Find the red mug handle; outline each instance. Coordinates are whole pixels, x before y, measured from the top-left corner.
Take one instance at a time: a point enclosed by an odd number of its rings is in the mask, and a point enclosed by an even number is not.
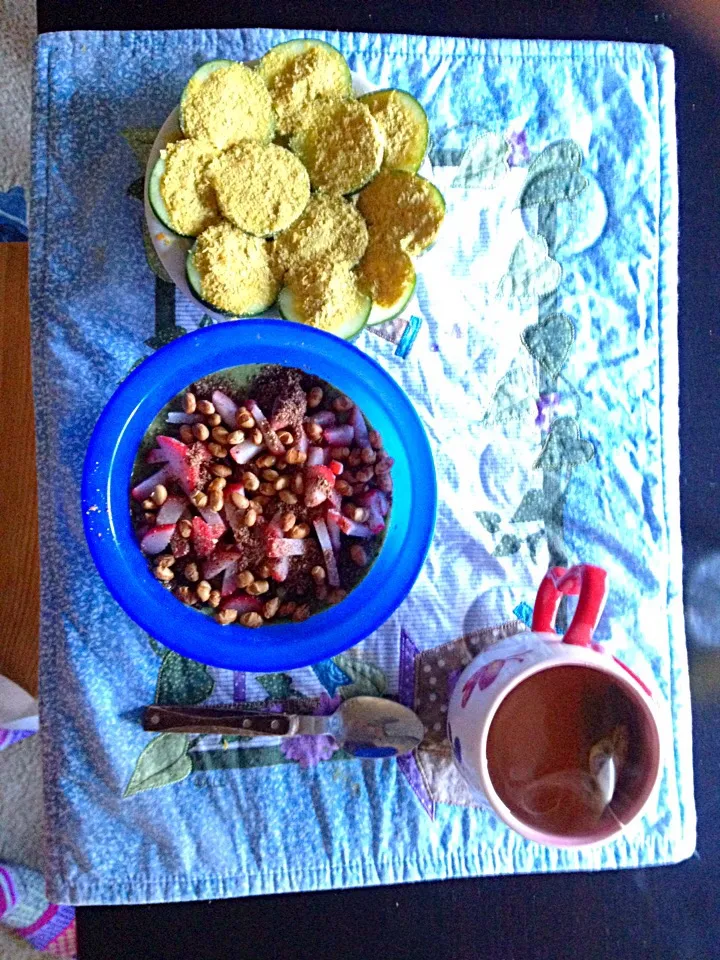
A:
[[[551,568],[545,576],[539,588],[533,613],[532,630],[538,632],[555,632],[554,625],[558,608],[562,595],[579,595],[576,611],[571,623],[563,638],[563,642],[581,646],[591,646],[593,633],[596,628],[605,604],[608,588],[606,570],[589,564],[581,564],[568,569],[557,567]]]

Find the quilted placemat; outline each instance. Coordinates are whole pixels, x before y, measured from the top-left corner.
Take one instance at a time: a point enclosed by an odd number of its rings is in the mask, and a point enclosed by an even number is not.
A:
[[[204,898],[515,872],[610,868],[674,862],[692,853],[695,836],[687,672],[682,617],[678,484],[676,292],[677,198],[672,55],[665,49],[628,44],[509,42],[360,34],[321,34],[345,53],[353,70],[377,86],[411,90],[430,113],[432,176],[449,203],[440,242],[423,259],[412,314],[379,337],[367,332],[358,341],[409,393],[425,425],[436,459],[441,495],[436,537],[419,581],[397,613],[358,649],[291,674],[234,674],[184,660],[154,643],[119,610],[96,574],[84,542],[78,495],[84,451],[95,421],[118,382],[153,349],[213,320],[180,298],[149,253],[140,198],[146,152],[194,67],[210,58],[252,59],[293,34],[281,30],[71,34],[43,35],[37,46],[32,215],[32,307],[42,549],[42,719],[47,817],[49,894],[56,902],[115,903]],[[599,850],[579,853],[540,848],[508,832],[489,811],[473,806],[454,781],[443,730],[447,692],[476,647],[521,629],[546,566],[582,559],[608,568],[612,588],[598,637],[638,671],[654,675],[675,731],[659,797],[635,833]],[[139,708],[150,702],[255,702],[273,710],[289,700],[306,710],[331,711],[342,698],[365,692],[393,695],[418,707],[428,725],[428,739],[415,758],[377,762],[351,760],[332,743],[150,735],[139,729]]]

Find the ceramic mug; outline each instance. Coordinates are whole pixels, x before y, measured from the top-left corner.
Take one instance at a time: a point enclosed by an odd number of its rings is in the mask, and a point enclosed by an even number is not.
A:
[[[475,797],[490,806],[509,827],[528,839],[555,846],[581,847],[609,841],[639,819],[656,789],[662,773],[661,750],[664,726],[661,711],[649,688],[628,667],[594,643],[592,637],[607,597],[607,573],[599,567],[583,564],[570,569],[550,568],[539,589],[532,619],[532,631],[505,638],[475,657],[459,677],[448,708],[448,731],[455,762]],[[589,767],[576,789],[600,791],[624,785],[615,809],[608,800],[596,822],[558,827],[562,792],[554,794],[555,821],[547,821],[527,802],[527,783],[516,789],[514,780],[498,773],[512,761],[539,770],[538,743],[555,742],[561,752],[577,738]],[[595,712],[617,702],[630,719],[632,764],[627,763],[624,781],[620,757],[622,751],[627,761],[627,725],[613,728],[624,732],[625,746],[615,755],[606,738],[588,752],[580,739],[587,708],[580,717],[572,713],[580,702],[573,692],[579,683],[585,689],[604,690]],[[556,612],[563,595],[579,595],[576,611],[564,638],[554,631]]]

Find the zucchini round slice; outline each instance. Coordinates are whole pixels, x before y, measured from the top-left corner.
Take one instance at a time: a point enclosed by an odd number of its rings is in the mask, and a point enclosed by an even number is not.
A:
[[[357,268],[358,283],[360,288],[372,298],[373,304],[367,325],[374,325],[393,319],[403,311],[412,297],[416,286],[416,273],[411,258],[398,247],[372,240]]]
[[[429,127],[427,115],[418,101],[407,92],[394,89],[389,89],[370,93],[359,98],[369,109],[382,130],[385,140],[385,147],[383,159],[383,168],[401,170],[415,174],[422,164],[427,151],[429,136]]]
[[[350,71],[342,54],[329,44],[318,39],[299,39],[285,42],[274,47],[258,62],[257,71],[264,79],[270,91],[277,119],[277,132],[283,136],[291,135],[302,123],[305,113],[312,102],[319,98],[347,98],[352,96],[352,79]]]
[[[224,216],[239,228],[255,236],[271,236],[291,226],[303,212],[310,197],[310,183],[307,171],[299,159],[291,152],[274,144],[265,145],[246,141],[224,151],[209,167],[209,177],[217,195],[219,206]]]
[[[372,305],[371,298],[359,289],[355,274],[346,263],[334,264],[321,261],[289,275],[287,283],[278,296],[278,306],[283,317],[288,320],[308,324],[349,340],[356,338],[367,324]]]
[[[182,236],[194,237],[219,219],[217,200],[213,189],[206,176],[207,167],[217,154],[209,144],[200,141],[182,140],[167,144],[152,170],[148,186],[148,197],[153,210],[160,221],[170,230]]]
[[[317,192],[311,198],[304,212],[297,222],[277,237],[273,245],[273,258],[279,270],[283,273],[305,266],[322,259],[334,262],[345,262],[352,266],[360,260],[368,244],[368,233],[365,221],[354,204],[341,197]]]
[[[265,311],[277,298],[279,283],[272,269],[267,241],[246,234],[226,221],[208,228],[199,236],[187,257],[186,272],[189,285],[199,298],[214,310],[236,317],[253,316]]]
[[[250,140],[268,144],[274,136],[275,124],[271,98],[265,83],[258,73],[242,64],[230,61],[213,61],[199,69],[187,83],[181,99],[180,120],[183,131],[190,138],[210,141],[219,151],[243,140]]]
[[[396,246],[414,257],[430,247],[436,238],[445,214],[445,201],[439,190],[429,181],[415,174],[387,170],[381,172],[358,196],[358,208],[367,221],[371,233],[381,242]]]
[[[358,191],[373,178],[380,168],[383,155],[383,134],[366,105],[354,100],[319,101],[310,109],[306,124],[291,138],[290,147],[300,158],[308,170],[312,187],[336,194],[349,194]]]

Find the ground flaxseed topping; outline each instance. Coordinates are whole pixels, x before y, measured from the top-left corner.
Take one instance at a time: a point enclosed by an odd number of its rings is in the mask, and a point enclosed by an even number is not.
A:
[[[295,309],[302,322],[321,329],[331,329],[339,323],[360,313],[367,296],[359,289],[355,272],[345,263],[334,263],[327,261],[318,261],[299,268],[287,276],[286,284],[293,296]]]
[[[312,102],[320,98],[342,98],[351,94],[351,83],[346,65],[337,57],[336,53],[321,46],[314,46],[289,59],[281,50],[270,51],[263,59],[258,69],[266,81],[270,92],[277,119],[277,133],[284,136],[292,135],[301,124],[304,112]]]
[[[250,236],[226,222],[207,228],[199,237],[195,244],[194,265],[201,279],[203,298],[218,308],[240,316],[258,312],[270,305],[277,297],[279,285],[271,267],[268,242],[259,238]]]
[[[354,100],[317,101],[310,109],[304,125],[291,140],[291,149],[297,153],[307,168],[314,188],[337,194],[348,194],[358,190],[371,179],[380,168],[383,154],[383,137],[380,129],[366,105]]]
[[[358,198],[358,208],[367,221],[371,234],[384,242],[395,245],[411,255],[418,255],[432,243],[437,235],[444,216],[444,202],[439,192],[430,182],[419,176],[401,171],[381,171],[369,185],[362,190]]]
[[[264,81],[257,73],[240,63],[235,63],[214,72],[194,86],[189,83],[181,105],[183,131],[190,137],[209,141],[220,150],[244,140],[250,140],[268,143],[274,135],[274,118],[270,94]]]
[[[368,240],[367,226],[364,219],[355,206],[342,197],[321,193],[313,195],[300,219],[276,239],[273,245],[273,257],[281,272],[292,271],[321,259],[339,263],[345,262],[352,266],[358,262],[364,253]]]
[[[207,167],[217,154],[216,148],[204,141],[182,140],[170,144],[160,153],[165,162],[165,170],[161,178],[160,187],[161,195],[176,232],[188,236],[195,236],[212,224],[218,222],[219,214],[215,192],[207,177]]]
[[[405,170],[409,172],[416,172],[422,162],[426,151],[428,138],[428,128],[426,115],[415,99],[403,91],[393,89],[369,94],[360,101],[367,105],[382,131],[385,139],[385,150],[383,158],[383,168]]]
[[[410,257],[397,246],[374,238],[369,244],[365,253],[357,268],[358,284],[361,290],[369,295],[375,304],[382,308],[391,306],[397,303],[414,279],[415,271]]]
[[[308,172],[298,158],[288,150],[273,144],[267,145],[246,141],[227,150],[213,161],[208,170],[209,178],[216,191],[220,208],[224,216],[241,229],[256,236],[268,236],[287,228],[303,213],[310,196],[310,184]]]

